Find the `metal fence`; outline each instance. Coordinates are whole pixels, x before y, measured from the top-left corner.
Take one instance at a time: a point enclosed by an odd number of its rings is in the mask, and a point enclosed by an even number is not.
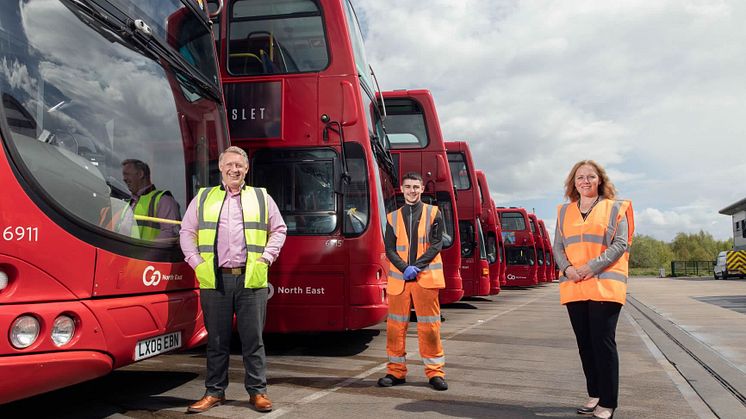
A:
[[[671,261],[671,276],[675,277],[678,276],[709,276],[713,275],[713,261]]]

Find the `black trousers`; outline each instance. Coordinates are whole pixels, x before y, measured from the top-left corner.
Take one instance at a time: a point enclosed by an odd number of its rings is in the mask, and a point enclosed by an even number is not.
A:
[[[244,275],[218,274],[216,289],[200,289],[200,295],[205,325],[208,333],[206,354],[207,358],[206,395],[222,397],[228,385],[228,374],[230,355],[230,344],[234,313],[237,321],[237,327],[242,346],[242,354],[245,371],[245,388],[250,395],[267,393],[265,349],[262,334],[265,322],[268,288],[252,289],[244,288]]]
[[[599,405],[608,408],[616,408],[618,401],[619,363],[618,354],[615,339],[615,332],[622,304],[613,302],[582,301],[567,303],[566,305],[572,326],[575,334],[586,382],[589,397],[595,397],[600,398]]]

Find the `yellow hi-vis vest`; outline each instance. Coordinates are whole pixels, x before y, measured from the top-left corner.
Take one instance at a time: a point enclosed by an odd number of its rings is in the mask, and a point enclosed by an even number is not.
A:
[[[445,281],[441,256],[439,252],[428,266],[417,275],[417,283],[424,288],[434,289],[445,288]],[[396,251],[403,260],[408,260],[410,248],[409,240],[404,223],[403,207],[386,215],[389,222],[395,230],[396,240]],[[417,234],[418,246],[417,259],[429,248],[430,229],[438,211],[437,207],[423,203]],[[398,295],[403,292],[405,283],[403,273],[397,272],[394,266],[390,264],[387,285],[387,293],[393,295]]]
[[[153,190],[139,197],[135,206],[132,211],[134,215],[144,215],[150,217],[156,217],[158,206],[162,197],[168,191]],[[149,241],[154,241],[160,232],[160,227],[159,223],[153,221],[137,220],[133,219],[131,229],[129,233],[130,237],[138,238]],[[119,218],[119,225],[123,223],[126,218],[126,208],[121,211]],[[118,226],[117,231],[121,228]]]
[[[263,254],[268,238],[268,196],[264,188],[255,188],[245,185],[240,195],[243,216],[245,240],[247,251],[247,258],[245,268],[244,288],[267,288],[268,281],[267,277],[268,269],[267,264],[256,261]],[[198,237],[197,242],[199,252],[204,261],[196,267],[195,271],[201,289],[216,289],[217,258],[215,254],[217,245],[217,230],[226,192],[222,187],[200,188],[197,194]]]
[[[570,263],[575,266],[580,266],[597,257],[609,247],[616,233],[620,221],[626,216],[628,227],[628,243],[631,247],[634,230],[633,208],[630,201],[623,200],[601,199],[584,220],[575,201],[558,207],[558,224],[560,231],[555,233],[561,235],[566,255]],[[624,304],[626,299],[626,285],[628,276],[629,246],[624,254],[595,277],[584,281],[575,282],[562,275],[560,279],[560,296],[561,304],[579,301],[606,301]]]

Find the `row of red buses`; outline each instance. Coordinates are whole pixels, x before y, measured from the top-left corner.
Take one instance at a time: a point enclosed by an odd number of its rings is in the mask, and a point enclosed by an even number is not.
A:
[[[503,250],[501,229],[498,219],[494,201],[491,196],[485,173],[480,170],[476,171],[482,209],[480,221],[485,237],[485,245],[490,274],[490,295],[494,295],[500,292],[505,272],[505,264]]]
[[[439,298],[441,305],[459,301],[464,293],[460,271],[461,261],[461,242],[460,231],[456,228],[457,212],[455,191],[438,117],[432,95],[426,90],[397,90],[383,92],[386,111],[385,127],[391,146],[395,170],[400,180],[404,173],[412,171],[419,173],[423,176],[425,190],[421,199],[428,204],[437,205],[441,212],[445,223],[443,248],[441,254],[443,262],[446,287],[440,290]],[[398,205],[403,205],[403,196],[399,191],[397,195]]]
[[[476,171],[468,144],[462,141],[447,141],[445,144],[447,152],[448,161],[456,194],[458,222],[460,234],[462,263],[460,267],[464,296],[479,296],[490,295],[490,273],[485,245],[485,241],[481,223],[479,219],[482,211],[482,206],[480,201]]]
[[[545,246],[543,238],[543,234],[539,228],[538,219],[534,213],[528,213],[530,228],[534,244],[536,268],[536,278],[538,283],[547,282],[546,271],[545,272],[544,262]]]
[[[74,1],[9,0],[0,2],[0,186],[0,211],[0,404],[105,375],[113,369],[177,348],[189,348],[204,342],[205,333],[198,297],[197,283],[177,244],[179,219],[160,219],[133,214],[128,188],[123,180],[122,161],[135,158],[148,164],[155,187],[171,192],[178,216],[199,188],[218,183],[217,157],[228,144],[225,113],[208,17],[192,0],[102,0]],[[152,239],[137,233],[147,225],[158,230],[160,236]],[[127,218],[128,229],[116,222]]]
[[[536,254],[534,239],[530,226],[529,217],[525,209],[513,207],[508,208],[502,207],[496,207],[501,221],[502,232],[505,249],[507,266],[506,277],[506,286],[532,286],[538,284],[537,277]]]
[[[288,228],[288,236],[281,255],[270,271],[270,298],[267,310],[266,332],[326,331],[356,329],[379,323],[388,314],[385,288],[388,268],[383,239],[387,212],[396,209],[395,189],[398,185],[377,99],[377,83],[367,62],[359,22],[349,0],[226,0],[218,18],[214,19],[214,30],[227,109],[231,144],[246,149],[250,159],[249,184],[266,188],[277,203]]]

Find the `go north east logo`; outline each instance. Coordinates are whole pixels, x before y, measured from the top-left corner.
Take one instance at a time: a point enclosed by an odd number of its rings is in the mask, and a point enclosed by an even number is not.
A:
[[[153,266],[151,265],[146,267],[144,271],[142,276],[143,284],[146,286],[156,286],[162,281],[178,281],[183,279],[183,276],[179,274],[174,274],[164,275]]]

